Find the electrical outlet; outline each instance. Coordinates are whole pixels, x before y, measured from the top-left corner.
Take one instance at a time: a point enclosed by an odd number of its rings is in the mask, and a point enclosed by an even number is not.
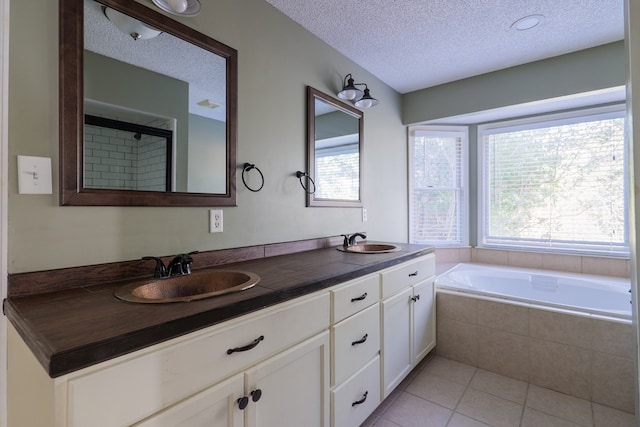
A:
[[[362,222],[366,222],[367,220],[367,210],[366,208],[362,208]]]
[[[223,210],[210,210],[210,233],[214,233],[223,232]]]

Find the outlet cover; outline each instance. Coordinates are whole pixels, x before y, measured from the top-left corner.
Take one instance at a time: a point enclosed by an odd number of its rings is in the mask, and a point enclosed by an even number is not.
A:
[[[223,232],[223,210],[210,210],[210,233],[214,233]]]

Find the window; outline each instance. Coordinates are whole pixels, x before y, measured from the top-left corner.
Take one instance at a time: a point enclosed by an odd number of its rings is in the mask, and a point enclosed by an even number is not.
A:
[[[624,133],[624,106],[616,106],[550,116],[478,126],[479,167],[480,171],[479,205],[479,245],[486,247],[539,249],[557,252],[586,253],[623,256],[629,253],[626,186],[626,151]]]
[[[431,244],[438,246],[457,246],[468,245],[468,194],[466,189],[468,164],[467,158],[468,134],[466,127],[450,127],[417,126],[409,128],[409,209],[410,243]]]

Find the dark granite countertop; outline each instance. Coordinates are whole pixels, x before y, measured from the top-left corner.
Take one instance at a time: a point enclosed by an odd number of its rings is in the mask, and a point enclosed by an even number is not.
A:
[[[261,280],[256,286],[243,292],[190,302],[162,304],[142,304],[125,302],[114,298],[114,291],[122,282],[67,289],[54,292],[9,298],[3,304],[5,314],[50,376],[57,377],[236,317],[378,271],[432,252],[434,248],[418,245],[396,244],[401,250],[397,252],[376,254],[356,254],[339,251],[332,247],[229,264],[214,268],[239,269],[259,274]]]

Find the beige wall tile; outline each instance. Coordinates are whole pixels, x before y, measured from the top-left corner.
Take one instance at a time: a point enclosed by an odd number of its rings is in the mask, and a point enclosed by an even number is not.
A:
[[[592,376],[593,392],[592,401],[631,413],[634,413],[635,388],[634,381],[635,376],[634,363],[632,360],[596,352],[594,351]]]
[[[590,257],[582,257],[582,272],[586,274],[591,274],[620,277],[630,277],[630,273],[628,267],[628,260],[612,258]]]
[[[591,318],[538,309],[530,309],[529,316],[529,335],[533,338],[550,341],[557,343],[589,349],[591,348],[591,337],[592,325]]]
[[[436,248],[435,252],[436,258],[436,263],[456,263],[460,262],[459,259],[459,252],[458,248]]]
[[[530,383],[551,389],[587,400],[591,398],[591,372],[592,352],[586,349],[530,338]]]
[[[529,342],[528,338],[523,336],[500,331],[483,327],[478,327],[478,367],[489,371],[527,382],[529,378]]]
[[[593,421],[591,405],[589,401],[557,392],[534,385],[530,385],[527,398],[526,406],[533,409],[585,426],[589,426],[593,425]]]
[[[437,340],[436,353],[441,356],[473,366],[478,366],[478,354],[477,325],[444,318],[436,322],[437,334]]]
[[[459,251],[459,261],[462,262],[470,262],[472,258],[471,253],[471,248],[460,248]]]
[[[516,251],[509,251],[508,256],[508,264],[511,266],[528,268],[541,269],[543,265],[541,253],[522,252]]]
[[[436,312],[438,319],[442,318],[446,318],[474,324],[477,323],[477,307],[478,299],[474,298],[470,298],[458,295],[454,295],[441,292],[437,292],[436,297]]]
[[[491,264],[508,265],[508,252],[506,251],[487,249],[477,248],[475,252],[475,259],[472,252],[472,262]]]
[[[504,303],[482,300],[477,300],[477,321],[478,325],[511,333],[527,336],[529,329],[529,310],[527,307]]]
[[[548,270],[563,271],[568,272],[581,273],[582,267],[581,257],[577,256],[550,254],[545,253],[543,256],[543,268]]]
[[[633,326],[629,324],[603,320],[595,319],[591,319],[592,333],[592,342],[591,349],[599,352],[613,355],[629,359],[633,359],[634,355],[634,345]]]

